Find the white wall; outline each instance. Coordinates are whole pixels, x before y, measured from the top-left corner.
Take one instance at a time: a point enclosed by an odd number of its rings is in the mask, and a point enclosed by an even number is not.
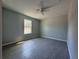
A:
[[[0,59],[2,59],[2,9],[1,4],[1,0],[0,1]]]
[[[47,19],[42,20],[41,27],[41,29],[42,37],[47,38],[59,40],[66,41],[67,39],[67,15],[62,15],[58,16]]]
[[[77,9],[77,0],[72,0],[71,3],[68,17],[68,46],[70,57],[70,59],[78,59],[78,40],[77,33],[78,35],[77,26],[78,25],[77,22],[78,24],[77,15],[78,17],[77,12],[78,14]]]

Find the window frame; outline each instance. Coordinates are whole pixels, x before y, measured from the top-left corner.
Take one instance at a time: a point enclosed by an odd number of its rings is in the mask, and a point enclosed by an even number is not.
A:
[[[33,30],[32,32],[33,26],[33,21],[29,19],[24,19],[23,22],[23,34],[25,35],[32,34]],[[24,33],[25,25],[24,24],[24,20],[32,21],[31,22],[31,32],[29,33]]]

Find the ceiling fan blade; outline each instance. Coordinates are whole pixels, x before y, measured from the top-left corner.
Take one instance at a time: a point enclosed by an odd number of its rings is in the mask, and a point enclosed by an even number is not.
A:
[[[48,9],[54,6],[52,5],[50,6],[44,7],[44,9]]]
[[[40,11],[40,9],[36,9],[36,11]]]

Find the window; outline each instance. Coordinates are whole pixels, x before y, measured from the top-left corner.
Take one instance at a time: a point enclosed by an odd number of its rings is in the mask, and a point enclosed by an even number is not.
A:
[[[31,34],[32,32],[32,21],[30,20],[24,19],[24,34]]]

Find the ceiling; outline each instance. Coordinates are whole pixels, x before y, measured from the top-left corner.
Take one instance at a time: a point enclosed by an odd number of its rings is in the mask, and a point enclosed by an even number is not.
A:
[[[46,6],[53,5],[54,5],[52,8],[48,9],[48,11],[44,13],[46,14],[43,15],[39,12],[36,11],[36,9],[40,8],[39,4],[41,0],[2,0],[3,4],[3,6],[9,9],[11,9],[18,12],[23,14],[26,15],[39,19],[48,18],[57,16],[61,15],[65,15],[68,14],[69,6],[69,4],[70,0],[43,0]],[[57,4],[55,4],[55,3],[56,3]]]

